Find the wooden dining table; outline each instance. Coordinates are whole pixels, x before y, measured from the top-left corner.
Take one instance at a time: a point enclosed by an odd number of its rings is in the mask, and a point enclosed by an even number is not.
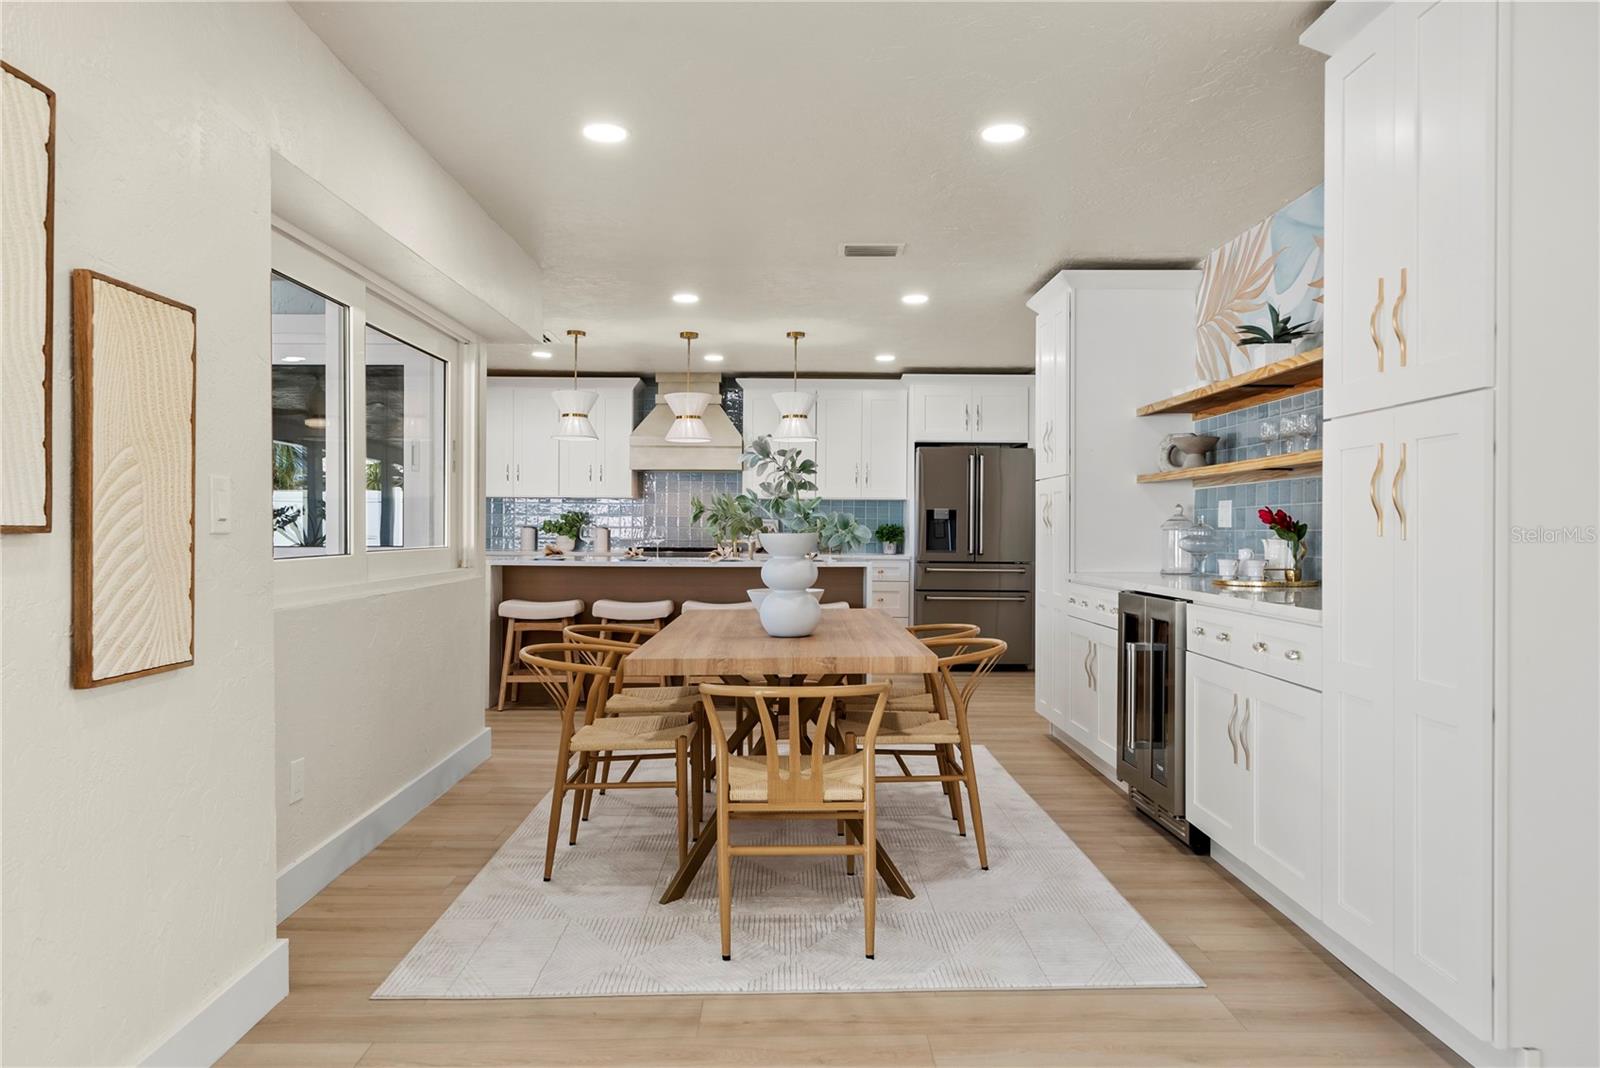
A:
[[[808,677],[820,677],[825,684],[868,674],[931,674],[936,668],[938,656],[891,617],[875,609],[826,610],[813,634],[799,638],[775,638],[766,633],[753,606],[730,609],[686,611],[625,658],[625,675],[674,677],[713,676],[732,684],[762,681],[777,684]],[[660,899],[663,905],[682,897],[716,844],[717,827],[714,813],[700,830],[695,845]],[[890,891],[907,899],[915,894],[880,842],[877,846],[877,867]]]

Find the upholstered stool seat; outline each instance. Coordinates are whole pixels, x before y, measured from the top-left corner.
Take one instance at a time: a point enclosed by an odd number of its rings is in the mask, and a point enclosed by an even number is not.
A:
[[[611,599],[599,599],[594,602],[591,610],[594,617],[599,620],[609,622],[645,622],[662,620],[670,616],[674,609],[674,602],[669,599],[653,601],[636,602]]]
[[[748,601],[725,603],[704,602],[695,600],[685,600],[682,604],[682,611],[707,610],[729,610],[755,607]]]
[[[498,613],[501,617],[523,621],[542,621],[569,620],[582,614],[585,606],[581,599],[548,602],[514,599],[509,599],[499,602]]]

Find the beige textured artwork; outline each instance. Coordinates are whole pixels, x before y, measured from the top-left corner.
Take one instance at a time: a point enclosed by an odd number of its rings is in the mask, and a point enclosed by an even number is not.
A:
[[[74,357],[74,686],[95,686],[183,666],[193,662],[195,321],[194,309],[88,271],[73,271]]]
[[[51,528],[50,411],[51,405],[51,312],[54,94],[7,65],[0,80],[0,305],[0,472],[0,531],[7,533],[44,532]]]

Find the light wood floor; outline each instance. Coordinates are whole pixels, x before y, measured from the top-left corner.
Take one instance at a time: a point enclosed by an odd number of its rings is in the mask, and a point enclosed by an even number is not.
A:
[[[220,1062],[234,1066],[517,1065],[936,1065],[1241,1065],[1460,1064],[1459,1060],[1207,858],[1195,858],[1135,814],[1111,786],[1047,737],[1032,709],[1032,676],[996,673],[982,691],[974,719],[978,738],[1205,980],[1205,989],[675,997],[473,1001],[371,1001],[371,993],[551,787],[554,737],[551,715],[534,712],[489,713],[494,757],[290,917],[279,929],[290,942],[291,993]]]

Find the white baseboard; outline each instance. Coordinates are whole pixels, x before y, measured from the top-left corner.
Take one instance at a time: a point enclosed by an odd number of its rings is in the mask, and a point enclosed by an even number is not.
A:
[[[140,1063],[145,1068],[198,1068],[211,1065],[220,1058],[289,992],[288,940],[278,939],[266,953],[210,999],[195,1015],[177,1029]]]
[[[1479,1066],[1510,1066],[1516,1063],[1517,1052],[1493,1046],[1471,1034],[1406,984],[1279,891],[1245,864],[1212,841],[1211,858],[1309,935],[1408,1016],[1471,1064]]]
[[[344,872],[488,758],[491,751],[491,730],[485,726],[478,734],[302,858],[283,869],[277,877],[277,912],[280,923]]]

